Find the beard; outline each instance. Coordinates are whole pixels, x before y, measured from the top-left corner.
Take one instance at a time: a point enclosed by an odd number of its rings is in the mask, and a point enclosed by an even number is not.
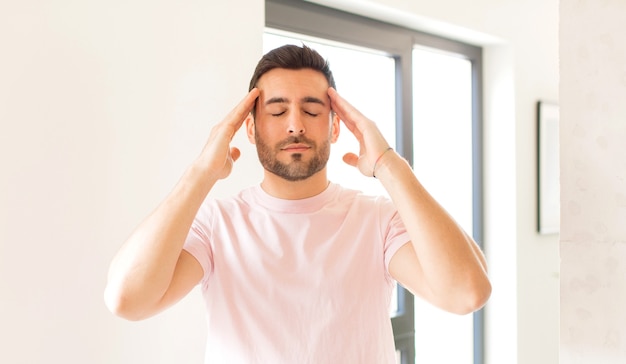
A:
[[[324,168],[328,161],[330,154],[330,140],[325,140],[318,149],[317,143],[303,136],[297,137],[290,137],[278,143],[273,148],[260,139],[256,133],[255,140],[259,159],[264,169],[288,181],[298,181],[307,179]],[[291,153],[291,162],[285,163],[279,161],[276,157],[283,147],[296,143],[306,143],[315,153],[308,162],[303,160],[303,155],[300,153]]]

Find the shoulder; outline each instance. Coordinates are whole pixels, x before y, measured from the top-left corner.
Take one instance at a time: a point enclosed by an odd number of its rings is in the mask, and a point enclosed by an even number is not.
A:
[[[210,218],[221,215],[228,215],[233,212],[245,210],[249,209],[253,191],[251,193],[252,188],[247,188],[234,195],[228,196],[208,196],[203,202],[198,212],[199,217]]]
[[[258,193],[255,187],[248,187],[241,190],[237,193],[232,195],[222,196],[213,196],[209,195],[203,203],[203,205],[212,208],[217,208],[226,206],[237,205],[243,205],[250,204],[251,200],[253,200]]]
[[[395,206],[389,197],[385,195],[368,193],[358,190],[348,188],[338,185],[337,201],[344,203],[348,203],[363,213],[366,211],[375,211],[379,212],[383,211],[388,213],[392,213],[396,211]]]

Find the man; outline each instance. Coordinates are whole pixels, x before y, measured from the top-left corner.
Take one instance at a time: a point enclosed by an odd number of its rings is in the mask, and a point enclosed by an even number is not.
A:
[[[223,121],[213,128],[205,148],[160,206],[139,226],[112,261],[105,298],[112,312],[131,320],[145,319],[174,304],[200,282],[208,314],[206,363],[394,363],[393,337],[388,313],[393,280],[442,309],[462,315],[481,308],[491,293],[484,256],[475,243],[423,188],[404,159],[391,150],[374,123],[346,102],[335,90],[332,74],[324,59],[308,47],[284,46],[266,54],[260,61],[251,80],[250,92]],[[338,138],[341,121],[360,142],[360,155],[346,154],[343,161],[358,168],[365,176],[378,178],[392,199],[366,196],[328,181],[326,166],[331,146]],[[241,152],[229,143],[244,123],[249,140],[255,144],[265,173],[261,183],[225,200],[204,199],[218,180],[227,178]]]

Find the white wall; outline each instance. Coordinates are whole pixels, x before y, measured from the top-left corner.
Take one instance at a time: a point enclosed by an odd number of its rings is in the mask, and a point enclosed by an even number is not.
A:
[[[102,296],[109,260],[131,230],[160,201],[202,147],[212,124],[222,118],[246,92],[249,77],[262,52],[263,0],[234,0],[226,2],[113,0],[109,1],[0,1],[0,363],[201,363],[203,358],[205,331],[204,315],[197,291],[175,309],[147,322],[131,323],[113,317],[104,307]],[[256,154],[241,135],[239,142],[250,157],[236,168],[237,177],[221,186],[220,194],[245,186],[260,176],[255,167]]]
[[[561,0],[560,10],[561,126],[561,208],[562,212],[561,231],[561,362],[565,364],[593,363],[614,364],[626,362],[626,268],[624,264],[626,257],[626,102],[626,4],[621,0],[608,0],[600,2],[591,0]]]
[[[255,63],[261,53],[264,2],[239,0],[226,2],[191,1],[173,2],[126,1],[92,2],[27,0],[0,4],[0,268],[0,363],[62,363],[200,362],[204,345],[204,322],[197,292],[167,313],[146,322],[128,323],[110,316],[101,300],[107,266],[115,251],[141,218],[164,196],[202,146],[212,123],[220,119],[242,96]],[[380,18],[470,40],[485,47],[485,102],[487,251],[495,289],[488,307],[488,363],[552,364],[558,362],[558,237],[535,234],[535,101],[558,99],[558,1],[484,0],[470,3],[457,0],[391,0],[353,1],[331,0],[332,6],[371,13]],[[233,178],[216,193],[227,194],[260,178],[253,150],[248,146]],[[241,147],[247,143],[238,135]]]

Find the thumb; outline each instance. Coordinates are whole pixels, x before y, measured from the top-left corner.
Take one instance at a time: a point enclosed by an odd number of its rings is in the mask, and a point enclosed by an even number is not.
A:
[[[357,167],[359,157],[356,154],[352,153],[346,153],[343,157],[343,161],[348,164],[354,167]]]
[[[232,161],[234,162],[240,158],[241,154],[240,150],[236,147],[231,147],[230,149],[230,153]]]

